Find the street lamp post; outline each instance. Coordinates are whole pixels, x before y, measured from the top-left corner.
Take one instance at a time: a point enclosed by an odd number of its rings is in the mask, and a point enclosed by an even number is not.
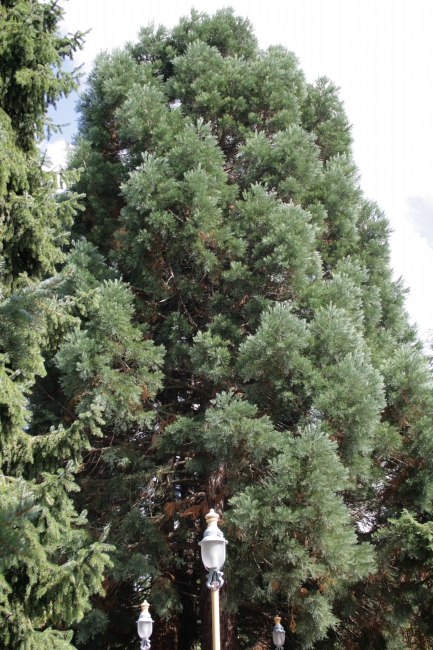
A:
[[[274,619],[275,625],[273,629],[273,640],[274,644],[278,650],[283,650],[285,639],[285,631],[281,623],[281,617],[277,616]]]
[[[141,612],[138,620],[137,621],[137,626],[138,634],[141,639],[140,649],[144,650],[150,648],[150,640],[149,640],[153,630],[153,621],[149,612],[149,603],[145,600],[141,607],[142,611]]]
[[[219,590],[224,583],[221,570],[225,560],[227,542],[224,538],[222,531],[218,527],[219,516],[212,508],[206,516],[207,529],[204,533],[203,539],[199,542],[203,564],[208,571],[206,585],[211,591],[212,615],[212,632],[213,650],[220,650],[219,594]]]

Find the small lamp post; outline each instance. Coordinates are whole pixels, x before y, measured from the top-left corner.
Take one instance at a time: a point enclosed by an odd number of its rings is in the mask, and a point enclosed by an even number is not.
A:
[[[146,600],[141,606],[142,611],[141,612],[138,620],[137,621],[137,626],[138,634],[142,641],[140,647],[142,649],[146,649],[150,648],[150,640],[149,640],[153,630],[153,621],[149,612],[149,603]]]
[[[224,583],[222,575],[221,569],[225,561],[227,542],[217,524],[220,516],[212,509],[206,516],[207,529],[204,533],[203,539],[199,542],[203,564],[208,571],[206,585],[211,591],[212,613],[212,630],[213,650],[220,650],[220,633],[219,610],[219,590]]]
[[[285,642],[285,631],[281,623],[281,617],[277,616],[274,618],[275,624],[273,631],[273,640],[274,644],[278,650],[282,650]]]

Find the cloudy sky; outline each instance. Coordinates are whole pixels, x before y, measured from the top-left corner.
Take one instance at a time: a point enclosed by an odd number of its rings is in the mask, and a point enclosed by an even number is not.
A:
[[[83,65],[83,72],[88,73],[95,55],[102,50],[110,50],[134,39],[140,26],[153,22],[171,27],[192,8],[210,13],[228,4],[239,14],[250,18],[261,47],[279,43],[295,52],[309,82],[326,75],[339,86],[353,130],[355,159],[359,167],[365,194],[379,204],[386,213],[394,230],[392,237],[392,262],[396,278],[402,275],[410,289],[407,306],[412,321],[418,323],[420,334],[424,340],[433,328],[433,155],[433,89],[432,82],[433,60],[433,2],[428,0],[311,0],[160,0],[62,0],[66,11],[65,31],[89,30],[84,50],[77,55],[76,62]],[[54,165],[62,164],[65,146],[75,131],[74,96],[60,102],[54,118],[58,123],[71,122],[62,135],[52,139],[47,147]]]

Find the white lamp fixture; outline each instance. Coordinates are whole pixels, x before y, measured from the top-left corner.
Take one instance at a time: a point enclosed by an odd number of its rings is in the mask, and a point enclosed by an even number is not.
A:
[[[150,642],[149,640],[153,630],[153,621],[149,612],[149,603],[145,601],[141,606],[142,610],[138,619],[137,624],[138,635],[142,639],[141,643],[140,648],[150,648]]]
[[[219,516],[212,508],[206,516],[207,529],[204,533],[204,537],[199,543],[201,550],[201,555],[204,566],[210,571],[214,571],[219,572],[225,562],[226,556],[226,546],[227,542],[224,538],[222,531],[218,527]]]
[[[278,650],[282,650],[285,642],[285,631],[281,624],[281,617],[277,616],[274,619],[275,625],[273,631],[273,640],[274,644]]]

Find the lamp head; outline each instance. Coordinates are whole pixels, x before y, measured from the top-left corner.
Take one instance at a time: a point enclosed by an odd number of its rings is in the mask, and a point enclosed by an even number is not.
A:
[[[284,646],[285,638],[285,631],[281,624],[281,617],[277,616],[274,619],[275,625],[273,631],[273,640],[274,644],[277,648],[281,648]]]
[[[219,516],[212,508],[206,516],[207,528],[202,539],[199,543],[201,550],[201,555],[204,566],[209,570],[211,569],[220,570],[225,562],[226,552],[225,548],[227,543],[222,532],[218,527]]]
[[[141,639],[149,639],[152,633],[153,629],[153,621],[149,612],[149,603],[146,600],[141,606],[142,611],[137,622],[137,626],[138,634]]]

